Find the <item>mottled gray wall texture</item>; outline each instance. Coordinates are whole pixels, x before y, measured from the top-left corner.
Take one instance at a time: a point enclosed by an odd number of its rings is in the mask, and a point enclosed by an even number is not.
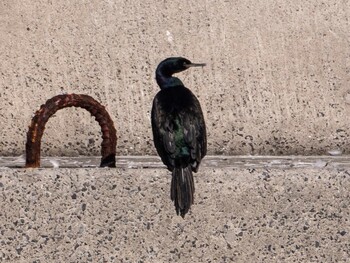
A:
[[[26,134],[32,114],[48,99],[62,93],[82,93],[90,95],[106,106],[115,123],[118,134],[118,155],[134,155],[155,154],[150,123],[150,112],[152,100],[158,89],[154,76],[155,68],[160,61],[169,56],[183,56],[195,62],[207,62],[207,68],[193,69],[178,75],[183,81],[198,97],[202,105],[208,128],[208,144],[209,154],[266,154],[270,155],[299,154],[326,154],[328,150],[338,149],[349,154],[350,112],[350,4],[348,0],[304,1],[299,0],[195,1],[145,1],[98,0],[86,1],[2,0],[0,4],[0,122],[1,126],[0,155],[19,155],[24,153]],[[82,109],[69,108],[59,111],[48,123],[42,146],[43,155],[99,155],[101,142],[98,124]]]

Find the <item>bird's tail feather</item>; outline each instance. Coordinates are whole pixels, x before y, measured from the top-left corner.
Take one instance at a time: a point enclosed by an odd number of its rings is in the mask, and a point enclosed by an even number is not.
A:
[[[177,215],[180,214],[184,218],[185,215],[189,210],[194,201],[194,192],[195,190],[193,178],[192,171],[190,166],[183,168],[174,168],[172,173],[171,192],[171,199],[174,203],[176,210]]]

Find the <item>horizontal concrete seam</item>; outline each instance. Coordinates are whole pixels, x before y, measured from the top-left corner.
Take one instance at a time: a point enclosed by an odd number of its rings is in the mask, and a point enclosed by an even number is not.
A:
[[[208,156],[204,158],[201,167],[212,168],[279,168],[283,169],[292,168],[350,168],[350,156]],[[93,168],[99,166],[100,156],[80,156],[78,157],[42,157],[42,167],[47,168]],[[116,156],[116,167],[121,168],[166,168],[161,162],[159,157],[155,156]],[[25,159],[23,155],[18,157],[0,157],[0,167],[19,168],[24,166]]]

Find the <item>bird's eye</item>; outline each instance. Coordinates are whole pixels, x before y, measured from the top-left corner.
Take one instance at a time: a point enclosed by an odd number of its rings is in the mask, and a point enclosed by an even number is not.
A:
[[[187,62],[183,62],[183,66],[187,66]]]

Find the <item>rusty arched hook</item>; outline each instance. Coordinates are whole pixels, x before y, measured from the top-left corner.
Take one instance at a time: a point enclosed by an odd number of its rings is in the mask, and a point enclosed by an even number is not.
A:
[[[59,110],[68,107],[80,107],[85,109],[92,114],[101,127],[102,136],[101,153],[102,157],[100,167],[115,167],[116,143],[117,143],[116,130],[113,122],[104,106],[88,95],[80,94],[66,94],[64,95],[58,95],[46,101],[35,114],[31,121],[27,134],[26,151],[26,168],[35,168],[40,167],[40,159],[41,139],[48,119]]]

